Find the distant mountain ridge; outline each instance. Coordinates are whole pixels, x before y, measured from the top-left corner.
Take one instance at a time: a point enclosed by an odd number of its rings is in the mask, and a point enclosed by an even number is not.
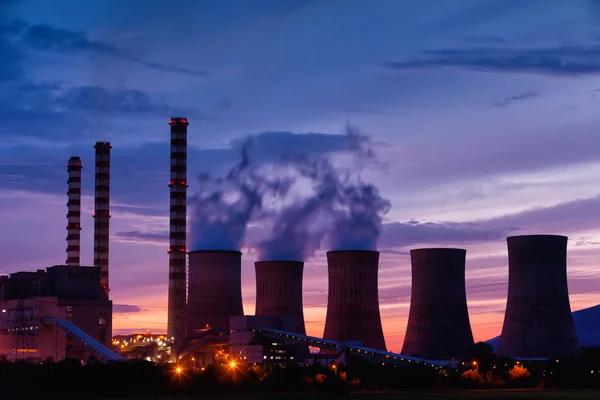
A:
[[[580,345],[586,347],[600,346],[600,304],[595,306],[579,310],[572,313],[576,330]],[[496,352],[500,340],[500,336],[487,340],[486,343],[490,344]]]

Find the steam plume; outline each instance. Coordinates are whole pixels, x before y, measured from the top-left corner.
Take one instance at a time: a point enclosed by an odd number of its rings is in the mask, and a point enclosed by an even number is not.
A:
[[[311,159],[306,156],[292,158],[288,157],[284,162],[296,169],[299,176],[311,182],[313,194],[307,198],[295,201],[272,216],[274,220],[269,238],[258,244],[259,259],[264,260],[305,260],[319,249],[325,236],[329,238],[329,245],[336,249],[374,249],[381,232],[382,216],[390,209],[390,203],[381,197],[376,187],[361,182],[359,176],[361,168],[353,167],[349,169],[335,168],[328,159]],[[356,145],[352,150],[352,155],[356,156],[352,165],[359,165],[358,161],[373,161],[374,155],[367,137],[360,134],[356,128],[347,125],[346,130],[348,136],[354,138]]]
[[[390,202],[381,196],[377,187],[371,184],[367,184],[357,180],[356,184],[347,182],[341,185],[338,195],[336,207],[333,211],[333,228],[329,233],[329,245],[332,250],[375,250],[382,230],[382,219],[391,207]]]
[[[276,195],[284,195],[289,186],[286,179],[278,179],[270,180],[260,174],[257,166],[251,163],[249,152],[252,143],[251,139],[247,139],[241,146],[241,161],[229,171],[225,178],[216,178],[204,173],[198,178],[199,189],[196,195],[191,198],[189,202],[193,210],[191,221],[191,250],[240,250],[244,237],[247,225],[251,218],[261,210],[263,203],[263,199],[267,194]]]
[[[319,249],[326,232],[324,221],[329,214],[337,194],[339,180],[336,172],[327,161],[311,161],[304,157],[292,158],[286,160],[302,177],[310,180],[314,193],[307,198],[296,201],[281,210],[275,215],[269,238],[258,244],[259,260],[298,260],[302,261],[311,256]]]

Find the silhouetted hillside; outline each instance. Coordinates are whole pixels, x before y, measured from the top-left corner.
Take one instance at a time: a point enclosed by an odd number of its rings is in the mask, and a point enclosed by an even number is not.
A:
[[[579,340],[581,346],[600,346],[600,304],[595,306],[573,312],[573,316],[576,329]],[[493,348],[495,352],[499,343],[500,335],[487,341]]]

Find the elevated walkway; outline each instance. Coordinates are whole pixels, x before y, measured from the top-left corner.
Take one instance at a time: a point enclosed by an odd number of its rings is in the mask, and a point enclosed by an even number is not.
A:
[[[63,330],[88,348],[103,359],[116,362],[121,361],[126,361],[126,359],[99,342],[71,322],[55,318],[45,317],[42,320],[43,324],[54,325]]]
[[[347,342],[339,342],[275,329],[267,328],[259,328],[258,333],[265,337],[281,340],[287,343],[298,344],[304,344],[337,353],[344,353],[349,355],[356,356],[377,362],[402,365],[422,365],[437,368],[452,366],[450,361],[443,361],[431,360],[408,356],[396,353],[388,352],[364,347],[351,341]]]

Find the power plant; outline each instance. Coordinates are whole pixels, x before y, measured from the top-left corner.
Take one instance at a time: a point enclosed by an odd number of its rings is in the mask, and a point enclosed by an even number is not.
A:
[[[386,350],[380,315],[378,289],[378,272],[379,252],[362,250],[339,250],[327,252],[328,272],[328,298],[326,318],[323,338],[336,341],[359,340],[367,347],[379,350]]]
[[[440,360],[447,360],[456,359],[467,354],[468,350],[473,347],[474,341],[470,324],[466,297],[465,270],[466,250],[449,248],[427,248],[410,250],[412,270],[412,280],[410,309],[406,334],[403,347],[402,354],[425,358]]]
[[[187,128],[189,124],[186,118],[171,118],[169,123],[171,132],[170,173],[170,207],[169,260],[168,313],[167,336],[178,342],[186,336],[186,312],[187,284],[186,280],[187,244],[187,226],[186,222],[187,192]]]
[[[211,249],[187,251],[187,118],[170,118],[169,242],[167,339],[161,335],[158,346],[176,345],[162,352],[172,361],[198,360],[202,363],[223,362],[229,355],[249,363],[301,362],[309,346],[323,349],[322,358],[356,356],[379,362],[416,363],[439,367],[463,357],[474,344],[467,304],[465,278],[466,249],[428,248],[411,250],[412,281],[410,310],[402,354],[387,352],[380,313],[378,286],[379,252],[372,250],[336,250],[327,252],[328,295],[323,339],[307,336],[303,308],[303,286],[304,260],[277,261],[267,260],[256,261],[256,310],[253,316],[244,315],[242,297],[242,253],[238,251]],[[95,142],[93,267],[81,267],[82,158],[72,157],[68,160],[67,245],[66,264],[32,272],[19,272],[0,277],[0,353],[11,353],[11,359],[42,361],[45,357],[86,359],[93,355],[112,361],[123,360],[121,350],[111,350],[112,324],[112,302],[109,298],[110,142]],[[571,313],[566,273],[567,237],[552,234],[507,237],[509,278],[508,299],[498,352],[499,356],[526,359],[575,357],[581,353]],[[129,339],[120,348],[128,346]]]
[[[581,353],[572,317],[568,293],[567,272],[567,237],[554,235],[527,235],[507,237],[509,273],[508,297],[504,321],[497,354],[500,356],[530,358],[551,357],[556,358],[575,357]]]
[[[96,142],[94,146],[96,151],[95,160],[95,189],[94,220],[94,256],[93,265],[101,268],[101,284],[108,296],[109,290],[109,246],[110,240],[109,236],[110,212],[110,151],[112,147],[109,142]]]
[[[244,315],[243,310],[241,280],[241,259],[242,253],[238,251],[218,250],[201,250],[189,252],[189,282],[187,312],[187,335],[191,336],[205,329],[214,329],[229,332],[229,317]]]
[[[259,261],[255,263],[256,281],[256,316],[272,316],[283,317],[290,316],[295,317],[296,324],[294,332],[302,334],[305,334],[305,327],[302,296],[302,287],[304,263],[299,261]]]
[[[80,248],[81,224],[81,177],[82,163],[80,157],[71,157],[68,161],[67,167],[68,177],[68,184],[67,221],[67,253],[66,266],[80,266]]]

